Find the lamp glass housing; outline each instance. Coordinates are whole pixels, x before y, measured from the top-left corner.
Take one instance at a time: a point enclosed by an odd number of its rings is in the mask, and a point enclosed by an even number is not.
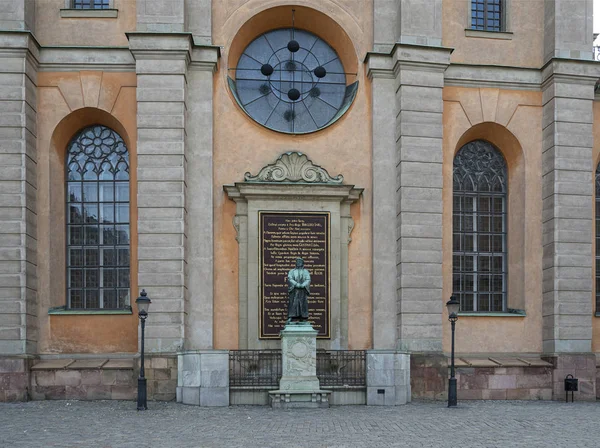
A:
[[[142,296],[141,296],[136,299],[136,303],[138,307],[138,312],[141,314],[147,314],[149,307],[151,303],[151,301],[143,292]]]
[[[455,297],[456,296],[451,296],[450,300],[446,303],[447,308],[449,317],[453,316],[457,316],[459,311],[460,303]]]

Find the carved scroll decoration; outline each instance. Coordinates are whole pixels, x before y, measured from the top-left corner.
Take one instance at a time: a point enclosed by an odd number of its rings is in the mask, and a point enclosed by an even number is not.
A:
[[[246,182],[285,182],[308,183],[339,184],[343,184],[343,177],[341,174],[335,177],[331,177],[325,169],[313,163],[305,154],[298,152],[286,152],[279,157],[275,162],[262,168],[258,174],[254,176],[249,172],[245,173],[244,177]]]

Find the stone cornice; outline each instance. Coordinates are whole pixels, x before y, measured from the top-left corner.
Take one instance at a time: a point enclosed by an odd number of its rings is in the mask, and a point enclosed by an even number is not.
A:
[[[584,60],[557,58],[553,58],[546,63],[541,69],[542,82],[541,87],[544,90],[548,85],[554,81],[559,81],[565,83],[595,85],[600,77],[600,63],[592,60]]]
[[[53,47],[43,47],[40,53],[40,71],[70,71],[89,70],[123,72],[128,72],[135,71],[135,60],[128,47],[95,47],[73,46],[55,46]]]
[[[216,71],[218,67],[218,61],[220,57],[220,47],[209,45],[195,45],[192,33],[166,33],[144,32],[131,32],[126,34],[130,44],[129,48],[131,52],[136,60],[185,60],[187,65],[196,70],[201,70]]]
[[[353,185],[341,184],[307,184],[287,183],[239,182],[232,185],[224,185],[223,188],[230,199],[236,202],[246,202],[250,196],[255,199],[273,199],[292,200],[302,197],[302,199],[310,199],[329,200],[338,202],[351,203],[357,201],[364,190],[363,188],[357,188]]]
[[[444,73],[444,86],[450,86],[476,88],[482,87],[539,91],[541,83],[541,73],[539,69],[491,65],[451,64]]]
[[[444,72],[449,64],[449,59],[453,49],[446,47],[400,43],[396,43],[389,53],[379,52],[368,52],[363,62],[367,65],[367,74],[370,79],[375,78],[395,78],[399,70],[405,68],[416,70]]]

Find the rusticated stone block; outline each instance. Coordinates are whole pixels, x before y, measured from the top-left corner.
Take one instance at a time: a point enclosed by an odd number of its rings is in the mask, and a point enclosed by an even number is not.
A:
[[[507,390],[503,389],[488,389],[482,391],[482,399],[487,400],[506,400],[507,398]]]
[[[177,385],[177,381],[171,380],[167,380],[165,381],[159,381],[157,386],[156,393],[163,394],[172,394],[174,397]]]
[[[32,371],[33,378],[33,382],[34,386],[52,386],[56,385],[55,376],[55,371]]]
[[[481,400],[483,397],[483,391],[481,390],[473,390],[459,389],[458,388],[457,393],[458,400]]]
[[[111,399],[111,386],[103,385],[91,385],[86,387],[86,398],[89,400],[102,400]]]
[[[65,398],[68,399],[82,400],[87,399],[87,386],[65,386]]]
[[[26,372],[27,368],[27,363],[25,359],[0,358],[0,373],[9,373]]]
[[[480,390],[488,388],[488,377],[481,375],[465,375],[461,374],[456,376],[457,380],[457,387],[461,389],[472,389],[470,390],[478,389]]]
[[[134,381],[133,373],[132,371],[124,370],[119,370],[117,371],[116,372],[116,382],[115,384],[119,386],[133,386],[135,382]]]
[[[136,398],[136,391],[133,387],[129,386],[112,386],[111,391],[111,399],[126,400],[132,400]]]
[[[66,397],[66,386],[63,385],[59,386],[46,386],[42,387],[38,386],[32,392],[32,398],[36,400],[64,400]]]
[[[170,372],[168,369],[156,368],[158,369],[153,369],[154,377],[155,380],[170,380],[171,378]]]
[[[85,370],[81,372],[81,385],[101,385],[101,370]]]
[[[58,386],[77,386],[81,384],[81,371],[60,370],[55,371],[55,384]]]
[[[517,376],[513,375],[490,375],[488,378],[488,384],[490,389],[512,389],[516,387],[517,383]]]
[[[101,373],[101,381],[102,385],[116,385],[116,379],[117,371],[115,370],[103,370]]]
[[[167,358],[164,358],[156,357],[151,359],[151,365],[153,369],[167,369],[168,367],[168,362]]]

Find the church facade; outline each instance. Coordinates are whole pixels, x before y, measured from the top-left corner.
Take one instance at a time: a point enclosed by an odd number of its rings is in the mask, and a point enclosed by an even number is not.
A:
[[[238,360],[245,355],[266,359],[280,348],[279,332],[287,317],[286,275],[300,256],[311,274],[309,316],[319,333],[318,350],[362,356],[364,383],[333,398],[335,403],[402,404],[413,398],[444,399],[447,395],[451,329],[445,304],[453,296],[460,301],[455,343],[459,399],[564,399],[564,377],[570,373],[580,380],[576,399],[595,400],[598,392],[596,355],[600,352],[599,225],[600,98],[595,94],[600,68],[593,56],[592,0],[9,0],[0,2],[0,400],[134,398],[139,370],[140,335],[136,299],[144,288],[152,302],[146,324],[145,353],[150,398],[210,406],[262,402],[269,387],[233,390],[231,380],[238,366],[257,376],[263,369]]]

